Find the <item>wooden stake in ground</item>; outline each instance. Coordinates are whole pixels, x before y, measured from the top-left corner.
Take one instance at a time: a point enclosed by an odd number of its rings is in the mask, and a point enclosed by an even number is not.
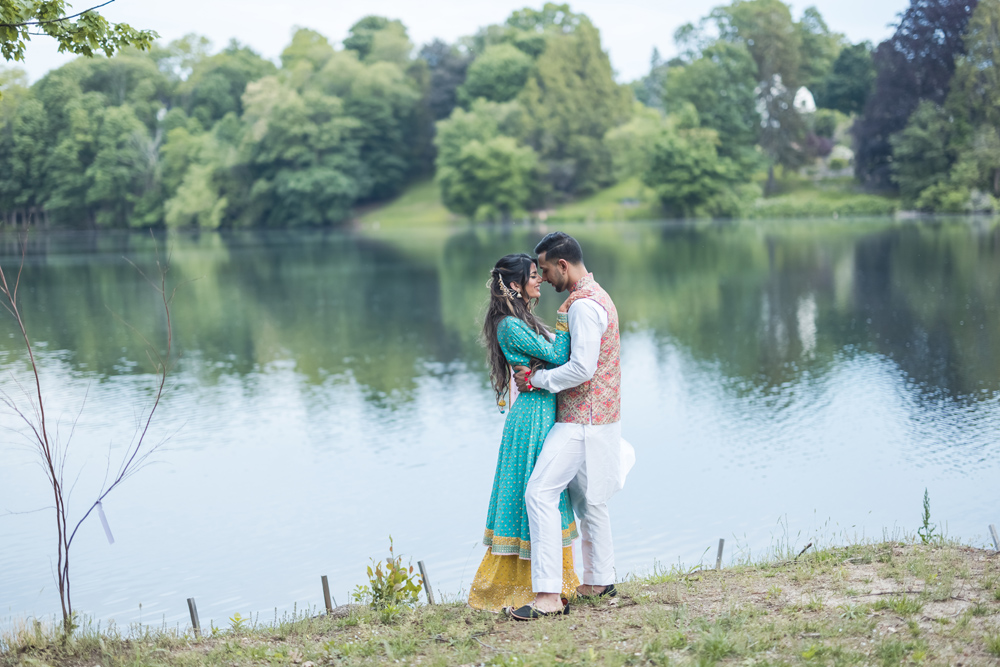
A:
[[[724,545],[724,538],[720,538],[719,543],[717,555],[717,560],[715,569],[720,571],[721,567]]]
[[[997,530],[994,524],[990,524],[989,528],[991,533],[995,548],[1000,553],[1000,539],[998,536]]]
[[[188,606],[195,637],[197,638],[201,636],[201,632],[200,623],[196,606],[195,599],[192,597],[187,599]]]
[[[423,561],[418,561],[418,565],[428,602],[430,605],[436,604],[435,601],[431,585],[428,578],[425,566]]]
[[[325,605],[328,614],[332,613],[333,609],[329,585],[327,576],[323,575],[321,578]]]

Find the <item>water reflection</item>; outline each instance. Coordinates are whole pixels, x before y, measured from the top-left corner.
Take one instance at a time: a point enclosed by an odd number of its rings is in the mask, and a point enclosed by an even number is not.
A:
[[[739,224],[595,226],[574,230],[586,248],[588,264],[615,295],[626,328],[646,330],[687,347],[694,356],[714,363],[735,392],[793,384],[807,372],[822,373],[844,349],[880,353],[894,360],[912,381],[929,393],[976,400],[991,397],[998,383],[998,350],[990,333],[996,329],[1000,229],[956,222],[933,224],[835,223],[759,226]],[[203,381],[214,382],[223,374],[245,375],[280,360],[289,360],[313,384],[332,376],[355,378],[376,399],[412,391],[430,361],[444,368],[457,361],[479,366],[478,317],[484,301],[483,277],[499,255],[531,248],[541,230],[509,229],[454,232],[437,247],[413,248],[405,240],[333,233],[174,236],[158,243],[171,249],[171,278],[185,284],[174,307],[179,348]],[[109,377],[140,367],[122,353],[134,343],[109,310],[146,331],[159,326],[154,294],[123,256],[154,272],[154,240],[138,235],[33,236],[25,275],[34,335],[50,349],[66,350],[75,369]],[[7,237],[3,257],[10,263],[17,248]],[[19,354],[17,340],[6,340],[0,348]],[[547,292],[541,308],[553,308],[558,297]]]
[[[145,234],[34,235],[27,244],[24,311],[49,375],[50,392],[61,414],[72,414],[89,391],[79,444],[81,454],[100,460],[108,442],[122,442],[149,386],[143,350],[109,311],[148,333],[163,327],[154,292],[123,256],[153,275],[157,248],[171,250],[171,280],[182,285],[173,309],[179,362],[161,420],[172,447],[161,466],[144,471],[142,488],[125,491],[112,511],[125,537],[111,551],[93,534],[78,553],[81,605],[101,617],[133,618],[136,602],[162,598],[165,618],[183,619],[181,586],[203,590],[222,615],[316,598],[311,579],[325,572],[352,586],[368,557],[381,553],[387,533],[439,567],[435,578],[446,591],[457,592],[478,560],[478,542],[502,419],[491,402],[478,335],[488,269],[503,253],[530,250],[544,230],[510,226],[492,229],[213,234],[153,239]],[[805,531],[819,529],[826,519],[878,533],[882,526],[914,526],[924,485],[959,537],[975,538],[998,500],[987,481],[997,468],[998,308],[1000,225],[954,221],[920,224],[857,220],[852,222],[586,225],[569,229],[583,244],[588,266],[616,299],[623,329],[624,429],[644,460],[614,509],[621,573],[660,560],[697,559],[706,541],[736,534],[749,549],[768,545],[779,513]],[[0,572],[0,615],[50,612],[54,599],[46,565],[47,525],[28,516],[0,517]],[[0,443],[0,511],[45,505],[30,459],[11,438]],[[5,316],[0,355],[15,373],[24,373],[24,354]],[[0,247],[7,266],[20,255],[17,239],[3,238]],[[550,318],[561,298],[544,287],[541,308]],[[202,574],[190,585],[184,569]]]

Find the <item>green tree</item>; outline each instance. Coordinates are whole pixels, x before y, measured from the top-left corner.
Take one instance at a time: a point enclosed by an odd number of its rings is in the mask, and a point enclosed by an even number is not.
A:
[[[343,42],[344,48],[358,53],[359,58],[363,61],[370,59],[376,61],[382,60],[401,63],[408,59],[412,46],[408,38],[406,29],[400,21],[378,16],[370,15],[361,19],[350,28],[350,35]]]
[[[198,59],[191,64],[190,74],[178,87],[177,94],[187,114],[197,119],[207,129],[228,113],[243,114],[241,99],[248,83],[275,73],[275,65],[247,47],[243,47],[233,40],[221,53]]]
[[[89,181],[85,200],[92,208],[95,225],[102,227],[127,227],[130,223],[145,226],[157,223],[162,215],[156,210],[157,146],[146,128],[128,105],[107,108],[102,115],[100,124],[94,139],[95,154],[85,173]]]
[[[632,118],[626,123],[612,129],[605,135],[604,142],[610,154],[614,179],[619,182],[632,177],[644,175],[648,168],[650,147],[664,130],[668,121],[661,112],[637,102]]]
[[[654,47],[650,61],[650,70],[648,74],[631,84],[632,89],[636,99],[644,105],[661,111],[665,111],[664,102],[668,77],[668,66],[662,59],[658,49]]]
[[[717,148],[719,141],[716,131],[703,128],[674,128],[662,132],[650,148],[649,165],[643,181],[655,190],[666,213],[675,217],[736,217],[743,213],[759,193],[756,187],[748,182],[748,174],[733,160],[719,156]]]
[[[962,36],[965,53],[956,56],[955,69],[946,106],[970,127],[988,126],[1000,128],[1000,0],[980,0]]]
[[[131,46],[147,51],[158,34],[148,30],[138,30],[125,23],[111,23],[100,14],[92,9],[75,14],[68,14],[64,0],[3,0],[0,4],[0,51],[6,61],[24,61],[24,48],[33,35],[43,34],[56,40],[59,51],[91,57],[97,52],[102,52],[109,57],[125,47]]]
[[[540,11],[529,8],[514,11],[506,21],[507,26],[527,33],[551,31],[562,33],[574,32],[583,22],[588,20],[584,15],[572,12],[568,3],[561,4],[546,2]]]
[[[803,12],[802,16],[796,25],[801,36],[801,64],[800,68],[801,84],[816,92],[831,72],[845,42],[844,36],[830,31],[819,11],[814,7],[808,7]]]
[[[602,141],[608,130],[626,121],[631,113],[631,95],[628,88],[616,84],[607,54],[601,48],[599,32],[585,17],[581,17],[574,31],[569,33],[548,32],[546,48],[536,63],[536,68],[518,99],[524,107],[529,118],[527,143],[535,149],[543,163],[549,187],[562,194],[586,194],[612,182],[610,158]]]
[[[809,28],[803,29],[793,21],[789,6],[779,0],[735,0],[732,4],[714,9],[709,15],[709,20],[714,23],[720,37],[723,41],[744,43],[757,65],[759,82],[771,82],[777,74],[786,87],[795,88],[802,84],[804,72],[803,36],[811,32]],[[819,18],[818,12],[811,18]]]
[[[757,110],[760,114],[761,120],[758,142],[768,159],[768,178],[765,190],[769,194],[775,191],[775,166],[780,165],[787,169],[795,169],[804,165],[810,156],[805,151],[806,123],[794,106],[794,92],[784,84],[780,75],[776,75],[768,82],[762,82],[757,90]]]
[[[752,162],[753,146],[757,140],[761,119],[756,107],[757,94],[756,65],[744,43],[719,42],[712,44],[703,50],[700,57],[688,64],[671,68],[667,79],[666,98],[667,111],[674,112],[684,103],[691,103],[697,110],[701,125],[718,132],[720,155]]]
[[[504,102],[514,98],[521,92],[534,66],[534,61],[530,56],[508,43],[488,46],[470,65],[464,82],[457,90],[457,99],[465,107],[473,100],[481,98],[496,102]]]
[[[379,200],[396,195],[414,171],[427,147],[421,143],[430,139],[422,129],[421,100],[425,82],[413,78],[400,64],[375,58],[370,48],[366,62],[360,59],[358,49],[334,50],[327,41],[319,39],[308,31],[299,30],[293,38],[293,44],[282,55],[283,67],[281,81],[303,94],[312,92],[337,98],[346,116],[357,119],[350,136],[361,160],[355,167],[357,171],[353,176],[359,201]],[[376,30],[366,33],[374,39]]]
[[[530,147],[518,145],[512,137],[497,136],[483,142],[474,140],[464,144],[453,160],[439,160],[437,179],[441,187],[444,204],[451,210],[479,220],[509,220],[516,215],[523,213],[530,205],[536,192],[538,158]]]
[[[211,131],[204,132],[196,119],[188,119],[187,125],[178,125],[169,130],[160,153],[161,179],[164,191],[164,223],[169,227],[184,227],[217,228],[237,213],[230,205],[229,191],[239,191],[239,184],[232,179],[232,168],[236,162],[238,141],[233,137],[226,137],[227,126],[240,123],[231,112],[223,122],[217,123]]]
[[[962,35],[963,53],[957,54],[948,96],[943,106],[924,101],[911,116],[905,129],[891,137],[895,177],[905,201],[913,203],[920,209],[947,212],[995,211],[1000,193],[1000,138],[996,132],[1000,120],[1000,90],[1000,64],[996,61],[1000,53],[1000,0],[982,0],[976,7]]]
[[[806,126],[793,105],[796,92],[801,85],[822,70],[836,36],[829,33],[818,12],[814,10],[807,11],[801,22],[794,22],[789,6],[779,0],[735,0],[730,4],[713,10],[699,28],[684,26],[676,32],[679,43],[688,45],[689,49],[705,49],[707,29],[713,26],[721,41],[744,44],[757,66],[757,110],[762,118],[758,142],[769,160],[767,192],[773,192],[775,185],[774,169],[777,164],[787,168],[798,168],[809,158],[805,149]]]
[[[319,71],[335,56],[335,50],[326,37],[311,29],[300,28],[294,32],[291,43],[283,50],[280,57],[283,69],[292,71],[301,64],[307,67],[308,72]]]
[[[3,97],[0,101],[0,175],[0,211],[9,223],[13,215],[23,222],[42,209],[44,202],[45,167],[51,145],[44,105],[38,100],[19,82],[13,81],[3,85]]]
[[[517,102],[497,103],[479,99],[474,102],[468,111],[456,107],[450,118],[437,123],[435,142],[437,149],[439,167],[442,162],[454,162],[465,144],[475,140],[484,143],[490,139],[502,135],[517,138],[522,135],[525,119],[523,110]]]
[[[816,88],[816,102],[819,107],[837,110],[847,114],[862,112],[873,87],[875,79],[875,72],[872,56],[871,43],[863,42],[842,49],[833,65],[831,70]]]
[[[244,96],[244,121],[249,129],[245,150],[248,170],[254,177],[241,223],[280,227],[339,223],[346,219],[361,190],[356,176],[361,169],[358,143],[353,135],[361,122],[345,113],[341,99],[308,89],[301,93],[272,76],[250,84]]]
[[[359,194],[362,199],[385,199],[398,193],[411,173],[415,161],[413,140],[418,122],[416,115],[420,95],[418,90],[397,65],[387,62],[376,62],[361,69],[351,84],[350,94],[344,97],[344,111],[359,121],[353,134],[358,140],[363,172],[357,177],[363,188]]]
[[[950,181],[960,188],[968,192],[964,208],[973,211],[997,211],[997,202],[1000,197],[1000,135],[996,127],[983,124],[977,129],[969,145],[960,153],[957,161],[952,170]]]
[[[945,180],[956,158],[952,137],[955,132],[954,118],[939,105],[925,100],[917,107],[903,131],[892,135],[890,140],[893,148],[895,178],[904,202],[911,205],[915,203],[923,190]]]

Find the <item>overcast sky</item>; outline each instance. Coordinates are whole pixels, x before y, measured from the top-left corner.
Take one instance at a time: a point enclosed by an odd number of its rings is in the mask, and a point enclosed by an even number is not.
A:
[[[438,38],[451,42],[486,25],[503,21],[511,11],[525,6],[540,7],[544,0],[533,2],[501,0],[371,0],[356,2],[318,2],[314,0],[240,0],[118,0],[101,10],[110,20],[157,31],[166,42],[192,32],[207,36],[218,49],[234,38],[275,60],[289,40],[294,26],[316,29],[338,44],[354,21],[372,13],[402,20],[417,46]],[[719,0],[578,0],[570,4],[574,11],[586,13],[601,31],[603,44],[622,83],[645,75],[654,45],[668,59],[675,51],[672,36],[678,26],[704,16],[712,7],[726,3]],[[891,34],[890,24],[907,5],[906,0],[817,0],[791,3],[796,20],[806,6],[816,5],[832,30],[842,32],[853,42],[867,39],[876,44]],[[38,36],[30,43],[23,66],[32,81],[70,59],[57,53],[50,40]],[[78,12],[100,1],[76,0],[74,7]]]

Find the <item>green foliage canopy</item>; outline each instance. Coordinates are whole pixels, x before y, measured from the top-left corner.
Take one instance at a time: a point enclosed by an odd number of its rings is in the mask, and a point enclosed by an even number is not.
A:
[[[720,156],[718,152],[718,134],[712,130],[697,127],[689,128],[679,127],[662,132],[650,149],[649,166],[642,180],[655,190],[666,212],[677,217],[734,217],[743,214],[760,190],[748,183],[748,174],[733,160]]]
[[[95,10],[88,10],[69,16],[64,0],[1,0],[0,5],[0,53],[6,61],[23,61],[26,44],[37,31],[56,40],[59,52],[71,53],[90,57],[101,51],[109,57],[127,47],[132,47],[147,51],[158,34],[152,31],[136,29],[125,23],[111,23]]]
[[[875,75],[870,43],[864,42],[858,44],[846,46],[839,54],[830,71],[816,88],[816,102],[819,107],[838,110],[844,113],[861,113],[874,85]]]
[[[514,98],[521,92],[534,65],[534,61],[530,56],[509,43],[489,45],[474,61],[469,67],[464,83],[457,90],[457,100],[467,106],[473,99],[482,98],[497,102],[504,102]]]

